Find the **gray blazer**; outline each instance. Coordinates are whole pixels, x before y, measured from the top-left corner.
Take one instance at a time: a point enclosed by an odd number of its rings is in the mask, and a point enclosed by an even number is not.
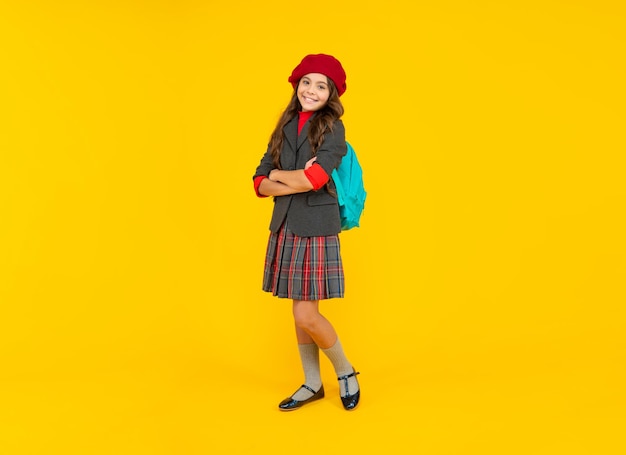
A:
[[[341,231],[341,224],[337,199],[325,186],[318,190],[283,196],[274,197],[274,208],[270,224],[270,230],[276,234],[285,220],[293,233],[301,237],[336,235]],[[292,170],[303,169],[307,161],[312,158],[312,150],[307,137],[307,133],[310,120],[304,125],[299,136],[297,116],[284,127],[285,138],[280,158],[282,170]],[[330,177],[333,170],[339,166],[342,158],[347,152],[344,126],[341,120],[336,120],[332,132],[326,132],[323,143],[317,151],[317,162]],[[262,175],[269,176],[270,171],[274,169],[268,147],[252,179]],[[330,187],[334,192],[334,184],[330,178]]]

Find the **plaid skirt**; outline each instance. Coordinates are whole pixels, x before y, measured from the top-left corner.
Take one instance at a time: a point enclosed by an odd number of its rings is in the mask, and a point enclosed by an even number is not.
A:
[[[344,297],[344,275],[340,252],[339,235],[311,237],[298,237],[288,229],[285,222],[278,233],[271,233],[268,242],[265,261],[263,284],[263,290],[281,298],[286,298],[298,300],[318,300]]]

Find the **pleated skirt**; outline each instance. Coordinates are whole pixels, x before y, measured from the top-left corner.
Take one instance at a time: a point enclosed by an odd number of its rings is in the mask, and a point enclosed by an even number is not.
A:
[[[319,300],[344,297],[344,273],[341,258],[339,236],[300,237],[292,233],[285,222],[278,233],[270,233],[267,248],[264,267],[263,288],[264,292],[271,292],[275,297],[299,300]]]

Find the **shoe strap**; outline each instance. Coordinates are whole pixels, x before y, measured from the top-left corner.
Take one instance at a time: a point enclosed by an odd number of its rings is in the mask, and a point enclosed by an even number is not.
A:
[[[310,387],[305,384],[304,384],[300,387],[303,388],[309,391],[315,395],[317,392],[315,391]]]
[[[343,380],[344,381],[344,385],[346,396],[350,396],[348,385],[348,379],[357,375],[361,373],[353,370],[353,372],[347,375],[345,375],[338,377],[339,381]]]

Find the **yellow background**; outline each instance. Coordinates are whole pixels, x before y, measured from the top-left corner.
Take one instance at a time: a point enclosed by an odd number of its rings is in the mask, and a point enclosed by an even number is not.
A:
[[[605,0],[443,1],[433,2],[349,0],[340,2],[146,1],[2,1],[0,14],[0,454],[223,454],[239,453],[612,454],[625,452],[626,397],[625,274],[626,270],[624,156],[626,12],[622,2]],[[348,296],[321,306],[338,330],[349,358],[361,372],[362,404],[354,414],[342,410],[330,362],[321,360],[328,398],[295,413],[281,414],[275,406],[302,382],[288,301],[279,301],[259,290],[271,202],[254,197],[251,179],[275,122],[291,96],[287,76],[306,53],[330,53],[340,58],[348,74],[344,122],[364,169],[368,197],[361,228],[342,234]]]

